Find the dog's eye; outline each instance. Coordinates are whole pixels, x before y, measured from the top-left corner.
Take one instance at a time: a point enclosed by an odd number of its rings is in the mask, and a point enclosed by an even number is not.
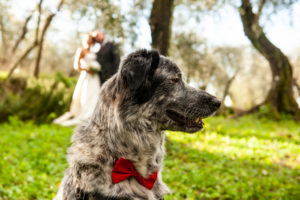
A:
[[[173,78],[170,80],[174,83],[178,83],[179,82],[179,78]]]

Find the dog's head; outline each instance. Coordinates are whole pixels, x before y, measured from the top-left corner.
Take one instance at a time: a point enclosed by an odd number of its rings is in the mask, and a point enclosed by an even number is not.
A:
[[[148,114],[140,116],[146,116],[153,121],[158,123],[160,129],[165,130],[172,130],[190,132],[195,132],[203,128],[203,123],[202,119],[211,115],[220,107],[220,101],[215,97],[202,90],[191,87],[184,82],[181,71],[176,64],[166,57],[160,56],[158,52],[156,51],[139,50],[127,56],[127,58],[122,62],[120,70],[116,76],[117,92],[122,98],[121,104],[123,109],[129,109],[134,107],[138,107],[145,110]]]

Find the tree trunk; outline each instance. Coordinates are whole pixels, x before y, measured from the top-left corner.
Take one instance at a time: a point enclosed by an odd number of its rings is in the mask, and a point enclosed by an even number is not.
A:
[[[50,14],[46,20],[45,24],[43,28],[41,38],[40,37],[39,43],[37,55],[36,62],[34,70],[34,75],[37,79],[38,78],[40,69],[40,62],[42,55],[43,44],[44,40],[45,34],[48,28],[49,27],[52,20],[55,15],[56,14],[51,14],[51,16]]]
[[[239,73],[239,69],[237,69],[232,77],[231,76],[227,82],[226,82],[223,94],[221,101],[221,107],[218,109],[217,114],[219,114],[223,113],[226,107],[225,106],[225,99],[228,94],[229,94],[229,90],[238,73]]]
[[[42,31],[41,36],[38,43],[39,45],[37,55],[36,62],[34,70],[34,75],[37,79],[38,78],[40,69],[40,63],[42,55],[43,45],[46,32],[48,29],[52,21],[56,14],[58,11],[59,12],[64,2],[64,0],[61,0],[58,6],[57,11],[57,12],[53,13],[48,16],[43,27]],[[38,37],[38,28],[36,32],[36,37]],[[41,0],[40,2],[41,4],[43,0]]]
[[[150,20],[149,21],[151,30],[152,42],[152,47],[159,50],[161,54],[168,56],[168,51],[170,40],[171,33],[172,19],[174,3],[174,0],[154,0],[153,5],[151,12]]]
[[[296,79],[294,77],[293,82],[293,83],[296,88],[298,92],[299,95],[300,93],[300,85],[298,84]]]
[[[230,79],[229,77],[229,79],[226,84],[224,90],[223,95],[221,101],[221,107],[225,107],[224,106],[225,99],[229,92],[229,90],[238,73],[239,72],[239,68]]]
[[[249,0],[243,0],[239,10],[243,25],[245,34],[249,39],[254,47],[267,59],[270,65],[272,73],[272,83],[271,88],[264,104],[269,104],[271,108],[275,115],[277,115],[280,113],[298,114],[300,113],[296,102],[293,95],[293,76],[292,67],[287,57],[283,54],[281,50],[274,45],[266,36],[262,28],[259,24],[259,15],[254,14],[252,10],[252,6]]]
[[[37,6],[39,15],[38,16],[37,22],[37,26],[35,34],[35,38],[36,42],[38,42],[39,34],[40,25],[42,12],[42,8],[43,0],[40,0],[38,5]]]

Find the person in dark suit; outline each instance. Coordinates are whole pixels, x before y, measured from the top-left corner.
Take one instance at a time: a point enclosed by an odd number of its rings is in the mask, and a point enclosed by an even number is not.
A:
[[[101,85],[113,75],[116,73],[119,67],[120,61],[120,55],[119,50],[116,44],[112,42],[108,41],[105,40],[105,34],[99,31],[94,31],[92,34],[93,38],[96,42],[100,43],[101,47],[99,51],[96,53],[97,57],[97,61],[99,62],[101,66],[101,70],[99,74]]]

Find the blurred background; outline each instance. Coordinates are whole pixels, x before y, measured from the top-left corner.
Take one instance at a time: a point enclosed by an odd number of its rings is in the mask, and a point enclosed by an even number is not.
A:
[[[0,0],[0,144],[3,154],[0,166],[0,199],[51,199],[55,194],[66,163],[64,155],[73,129],[50,124],[54,119],[69,110],[71,99],[79,74],[73,68],[74,56],[84,34],[97,30],[105,32],[107,38],[117,44],[123,57],[135,50],[142,48],[154,48],[175,61],[184,72],[187,83],[216,95],[223,103],[216,117],[207,120],[205,131],[195,136],[168,132],[167,150],[170,152],[166,160],[165,180],[176,192],[166,199],[300,199],[300,124],[300,1],[294,0],[90,0]],[[176,167],[182,176],[174,177]]]
[[[252,20],[249,13],[244,13],[240,1],[195,1],[191,0],[147,1],[116,1],[108,0],[100,1],[82,0],[44,1],[27,0],[25,5],[22,0],[1,0],[0,29],[1,49],[0,59],[1,87],[14,87],[9,84],[3,84],[12,81],[12,77],[23,77],[26,82],[33,77],[37,78],[52,77],[75,77],[79,74],[73,70],[74,55],[83,35],[94,30],[101,30],[105,32],[107,37],[117,43],[121,50],[121,55],[124,56],[136,49],[153,47],[175,60],[185,73],[186,81],[197,87],[207,90],[222,99],[226,107],[230,107],[234,110],[248,110],[263,102],[267,99],[271,87],[275,82],[275,76],[281,77],[280,73],[286,70],[293,71],[291,77],[282,77],[282,85],[284,81],[290,86],[281,90],[274,86],[275,93],[286,93],[288,100],[295,108],[295,100],[299,105],[300,63],[300,3],[292,0],[279,0],[245,1],[245,9],[249,5],[252,9],[256,19]],[[271,64],[287,59],[287,66],[282,70],[277,70],[278,66]],[[280,112],[294,109],[281,108],[277,105],[283,102],[283,98],[271,103]],[[276,59],[271,56],[275,50],[281,55]],[[22,90],[22,85],[11,89]],[[245,27],[251,27],[249,32]],[[261,45],[267,47],[261,50]]]
[[[244,110],[249,109],[262,102],[266,99],[276,73],[272,77],[272,67],[270,67],[270,60],[276,60],[265,54],[272,54],[272,50],[259,50],[259,45],[265,45],[264,41],[259,41],[259,34],[251,39],[245,32],[243,26],[253,26],[257,24],[260,28],[266,40],[275,46],[271,48],[281,50],[282,55],[287,57],[293,74],[291,78],[293,82],[292,88],[294,97],[299,103],[300,66],[300,21],[300,2],[283,0],[275,1],[249,1],[258,22],[242,22],[241,17],[242,13],[239,1],[168,1],[159,3],[155,1],[91,1],[87,0],[73,1],[69,0],[59,1],[43,1],[27,0],[25,5],[23,1],[15,0],[6,1],[2,0],[0,20],[1,52],[0,63],[1,79],[10,79],[11,75],[38,78],[45,75],[52,75],[58,72],[65,76],[77,76],[73,68],[73,62],[76,49],[80,46],[81,36],[96,29],[104,31],[109,38],[119,44],[123,56],[138,48],[158,48],[161,53],[174,59],[184,71],[187,82],[195,86],[206,90],[216,95],[224,101],[226,106]],[[253,32],[257,30],[253,28]]]

